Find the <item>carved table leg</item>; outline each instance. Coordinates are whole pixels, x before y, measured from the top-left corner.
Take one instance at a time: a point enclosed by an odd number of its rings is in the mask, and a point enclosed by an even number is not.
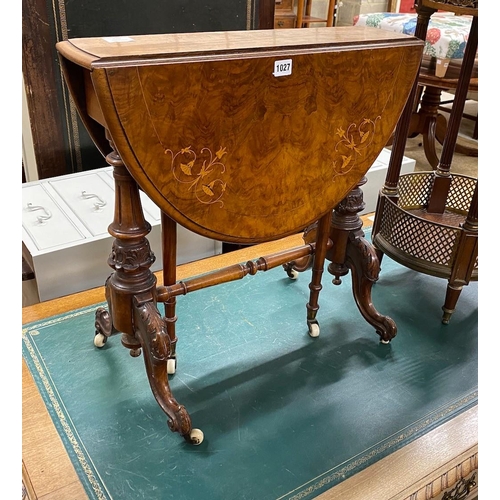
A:
[[[94,345],[100,348],[104,346],[108,338],[114,334],[118,332],[114,326],[112,320],[111,314],[107,309],[103,307],[99,307],[96,311],[95,316],[95,326]],[[110,295],[108,291],[108,280],[106,280],[105,289],[106,300],[108,304],[108,309],[110,306]]]
[[[327,257],[331,262],[327,270],[334,276],[333,283],[337,285],[341,283],[341,277],[351,270],[353,293],[356,304],[363,317],[374,327],[382,342],[387,344],[397,334],[397,328],[395,323],[390,317],[381,315],[375,308],[371,299],[371,290],[374,283],[378,280],[380,265],[375,249],[365,238],[362,229],[362,222],[358,214],[364,207],[362,187],[366,182],[364,177],[358,185],[334,210],[331,224],[330,237],[334,244]]]
[[[444,120],[446,124],[446,119],[438,113],[438,108],[440,104],[441,100],[442,89],[430,86],[426,86],[422,96],[421,104],[419,112],[422,115],[423,121],[421,132],[423,137],[424,149],[425,156],[434,170],[438,166],[439,160],[436,149],[436,128],[438,120]]]
[[[113,174],[115,181],[115,207],[114,222],[108,227],[109,233],[115,238],[108,263],[114,271],[106,281],[106,295],[108,310],[100,307],[96,312],[96,334],[94,344],[100,348],[112,334],[122,332],[122,345],[130,349],[131,356],[139,356],[143,350],[146,369],[152,391],[159,405],[169,418],[169,426],[172,431],[179,432],[185,439],[194,444],[200,444],[203,439],[203,433],[196,429],[192,429],[191,420],[184,406],[178,404],[171,394],[167,375],[172,372],[172,359],[175,363],[175,299],[166,305],[166,318],[162,317],[156,306],[156,276],[149,270],[155,259],[146,236],[151,230],[151,226],[144,218],[138,187],[117,153],[113,152],[108,155],[107,160],[114,168]],[[164,239],[164,242],[173,243],[165,251],[164,263],[168,264],[164,276],[167,281],[175,280],[175,226],[170,227],[167,219],[162,220],[167,225],[166,232],[172,240]]]
[[[96,346],[102,346],[110,335],[122,331],[122,344],[131,350],[131,355],[136,356],[140,354],[140,343],[135,339],[132,314],[132,300],[134,295],[156,289],[156,278],[149,270],[155,259],[146,236],[151,230],[151,226],[144,218],[138,188],[117,153],[113,151],[105,158],[114,168],[113,174],[115,181],[115,209],[114,220],[108,228],[109,233],[115,238],[110,256],[108,258],[108,264],[114,271],[106,281],[106,296],[109,312],[100,307],[96,312],[96,334],[94,340]]]
[[[329,232],[329,237],[333,243],[331,248],[326,253],[326,259],[330,261],[328,270],[334,277],[332,283],[339,286],[342,282],[341,277],[347,275],[351,270],[353,295],[357,306],[362,315],[375,329],[382,343],[388,343],[397,334],[397,328],[395,323],[390,317],[381,315],[375,308],[371,299],[371,290],[373,285],[378,279],[380,268],[380,262],[375,248],[365,238],[362,229],[362,222],[358,214],[364,207],[362,187],[367,181],[364,177],[358,185],[336,208],[333,212]],[[283,265],[284,269],[291,278],[295,278],[298,272],[304,271],[311,266],[313,259],[309,256],[298,261],[294,261]],[[303,236],[306,243],[310,243],[319,237],[320,227],[324,220],[307,228]],[[308,325],[311,316],[313,323],[317,309],[317,296],[312,295],[308,307]],[[318,242],[316,248],[326,248],[325,244]],[[311,281],[311,293],[315,290],[315,281]]]
[[[172,358],[173,345],[168,331],[168,320],[162,317],[155,304],[152,294],[146,294],[135,297],[134,312],[134,321],[136,328],[136,332],[144,351],[144,360],[149,381],[153,394],[159,405],[169,418],[168,423],[170,429],[174,432],[179,432],[189,443],[197,445],[203,441],[204,436],[201,430],[192,428],[191,419],[185,407],[177,402],[172,394],[168,381],[169,362]]]

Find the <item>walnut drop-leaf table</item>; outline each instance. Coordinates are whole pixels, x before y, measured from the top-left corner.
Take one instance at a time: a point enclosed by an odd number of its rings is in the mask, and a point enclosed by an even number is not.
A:
[[[188,410],[176,401],[168,383],[176,368],[175,297],[282,265],[288,272],[313,267],[306,321],[312,338],[319,333],[316,315],[325,259],[332,261],[328,269],[338,283],[349,268],[353,275],[353,291],[359,310],[386,343],[397,334],[393,319],[378,313],[371,302],[371,285],[378,276],[377,254],[363,238],[359,216],[365,174],[392,135],[417,74],[424,43],[413,37],[365,27],[321,28],[151,35],[123,37],[71,39],[57,44],[64,77],[82,121],[107,162],[114,167],[115,191],[115,214],[108,231],[115,238],[108,262],[112,271],[106,282],[107,307],[96,310],[95,346],[102,346],[111,335],[120,332],[123,345],[136,357],[143,352],[149,383],[158,403],[168,417],[169,426],[194,445],[202,442],[203,432],[193,428]],[[304,230],[304,245],[182,282],[176,280],[176,224],[204,236],[226,242],[248,244],[275,240]],[[141,189],[162,209],[163,285],[159,287],[150,268],[155,258],[146,239],[151,227],[144,218],[139,193]],[[164,315],[157,307],[164,303]]]

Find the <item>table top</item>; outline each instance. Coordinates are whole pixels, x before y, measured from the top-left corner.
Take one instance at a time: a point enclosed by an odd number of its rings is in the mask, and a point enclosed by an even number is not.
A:
[[[131,37],[131,42],[99,39],[81,39],[58,43],[67,82],[87,128],[94,131],[88,115],[107,129],[116,150],[133,178],[163,212],[191,231],[216,240],[249,244],[278,239],[302,230],[337,205],[361,180],[390,138],[408,96],[419,66],[423,45],[417,38],[370,28],[347,27],[300,30],[268,30]]]
[[[95,37],[70,39],[56,44],[57,49],[65,57],[78,64],[88,68],[121,64],[149,64],[152,60],[171,59],[177,57],[191,57],[198,55],[230,54],[234,53],[241,57],[245,52],[293,50],[303,51],[336,47],[340,48],[353,45],[362,46],[376,43],[399,45],[403,43],[414,44],[415,40],[403,34],[381,32],[366,26],[345,26],[332,28],[310,28],[299,32],[295,29],[208,32],[120,36],[116,37]]]

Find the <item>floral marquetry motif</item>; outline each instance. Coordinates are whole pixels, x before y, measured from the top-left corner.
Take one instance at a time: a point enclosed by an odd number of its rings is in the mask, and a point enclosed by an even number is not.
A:
[[[376,122],[382,117],[378,116],[375,120],[364,118],[359,125],[352,123],[345,130],[340,126],[335,134],[341,138],[335,145],[335,152],[340,154],[342,160],[333,160],[333,169],[334,173],[333,180],[338,176],[343,175],[347,175],[356,165],[357,160],[361,160],[374,139]]]
[[[171,155],[172,163],[171,167],[173,175],[177,182],[187,185],[187,189],[194,192],[198,201],[203,204],[212,204],[218,202],[222,208],[223,204],[221,200],[227,185],[220,177],[225,173],[225,167],[221,160],[226,153],[226,148],[221,147],[215,154],[208,148],[202,148],[199,157],[190,145],[174,154],[170,149],[165,149],[165,154]]]

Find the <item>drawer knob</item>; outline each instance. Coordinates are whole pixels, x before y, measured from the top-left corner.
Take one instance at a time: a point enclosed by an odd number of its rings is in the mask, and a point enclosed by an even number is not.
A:
[[[37,219],[40,224],[45,224],[45,221],[51,218],[52,216],[51,212],[42,206],[36,206],[31,204],[33,203],[27,203],[27,207],[28,211],[35,211],[42,210],[46,213],[43,215],[39,215],[38,214]]]
[[[95,198],[99,201],[94,202],[94,210],[97,211],[101,211],[102,208],[107,205],[106,201],[102,200],[98,195],[90,193],[85,192],[87,191],[82,191],[81,195],[83,199],[90,199]]]

